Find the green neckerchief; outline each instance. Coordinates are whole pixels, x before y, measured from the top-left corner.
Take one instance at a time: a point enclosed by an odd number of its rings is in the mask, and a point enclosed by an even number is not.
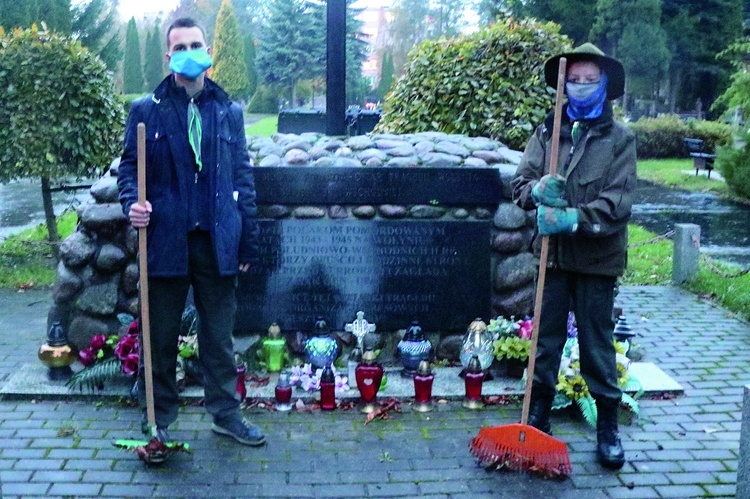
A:
[[[576,146],[581,138],[585,133],[585,128],[580,121],[575,121],[573,125],[571,133],[573,145]]]
[[[188,139],[195,156],[196,165],[199,172],[202,170],[201,145],[202,133],[202,125],[200,111],[192,98],[190,101],[188,107]]]

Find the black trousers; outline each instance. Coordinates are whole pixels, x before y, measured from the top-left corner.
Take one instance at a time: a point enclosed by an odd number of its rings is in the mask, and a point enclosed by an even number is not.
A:
[[[551,269],[547,269],[544,290],[534,377],[534,383],[549,393],[554,393],[562,353],[567,337],[567,320],[570,309],[575,314],[578,331],[581,373],[595,399],[621,399],[621,391],[617,383],[616,354],[613,342],[614,321],[612,315],[614,300],[615,277],[583,274]]]
[[[178,390],[175,377],[181,319],[189,290],[192,285],[194,300],[200,322],[198,337],[200,363],[204,380],[205,406],[215,421],[241,418],[239,397],[236,393],[236,373],[232,339],[236,309],[236,276],[221,277],[219,273],[210,233],[203,231],[191,231],[188,236],[189,266],[188,276],[171,278],[155,277],[149,279],[149,298],[151,329],[152,363],[156,424],[160,427],[167,427],[177,419],[179,404]],[[140,389],[141,401],[145,402],[145,390]]]

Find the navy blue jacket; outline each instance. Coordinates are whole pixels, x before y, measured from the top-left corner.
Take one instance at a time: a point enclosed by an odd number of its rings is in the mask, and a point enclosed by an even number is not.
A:
[[[180,88],[174,89],[171,74],[157,88],[154,93],[134,101],[126,127],[123,152],[118,173],[119,200],[127,217],[132,204],[137,202],[137,124],[143,122],[146,126],[146,196],[153,208],[147,231],[149,276],[157,277],[175,277],[188,275],[187,232],[193,228],[188,227],[188,183],[195,183],[194,154],[188,142],[186,116],[180,113],[181,108],[175,101],[184,90]],[[210,165],[209,190],[215,201],[205,203],[209,208],[210,230],[220,273],[224,276],[237,274],[239,262],[254,264],[258,261],[258,233],[255,183],[246,144],[242,111],[239,105],[230,101],[227,94],[216,84],[207,78],[201,99],[212,98],[213,119],[203,120],[203,166]]]

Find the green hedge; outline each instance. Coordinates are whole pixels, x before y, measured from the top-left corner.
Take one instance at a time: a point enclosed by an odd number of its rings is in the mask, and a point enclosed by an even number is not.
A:
[[[559,26],[552,23],[539,23],[533,20],[506,19],[476,33],[457,37],[423,42],[409,53],[405,75],[399,79],[387,97],[383,115],[374,132],[407,133],[433,131],[497,138],[512,148],[523,149],[534,129],[554,106],[554,89],[548,88],[544,81],[543,64],[547,58],[570,48],[570,40],[559,32]]]
[[[643,118],[634,123],[630,123],[630,128],[635,132],[637,141],[637,154],[640,159],[686,157],[683,139],[687,137],[704,139],[706,151],[716,151],[719,147],[729,145],[732,140],[732,131],[729,125],[721,123],[703,120],[683,120],[675,115],[669,115],[657,118]]]
[[[750,134],[746,133],[742,139],[742,145],[738,147],[734,147],[730,145],[718,148],[715,164],[716,169],[719,171],[732,191],[740,197],[750,200]]]

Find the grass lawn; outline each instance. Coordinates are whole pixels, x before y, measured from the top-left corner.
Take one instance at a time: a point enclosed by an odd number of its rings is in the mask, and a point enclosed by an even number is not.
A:
[[[47,286],[53,284],[55,279],[57,266],[50,245],[47,241],[48,235],[45,223],[0,240],[0,287],[19,288],[31,286]],[[63,213],[57,220],[58,231],[61,241],[74,232],[77,222],[77,215],[74,209]]]
[[[696,176],[692,159],[651,159],[637,161],[637,178],[674,188],[679,188],[694,191],[711,192],[726,197],[733,197],[725,182],[717,180],[712,172],[713,180],[701,175]]]
[[[278,119],[278,115],[271,115],[264,117],[251,125],[245,126],[245,130],[246,136],[250,136],[250,135],[270,137],[272,134],[277,132]]]

